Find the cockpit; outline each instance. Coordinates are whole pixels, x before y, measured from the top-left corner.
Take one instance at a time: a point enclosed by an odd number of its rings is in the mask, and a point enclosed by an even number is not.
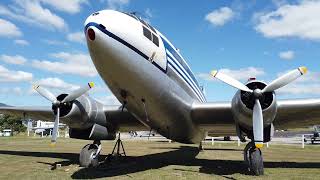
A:
[[[159,38],[158,38],[156,30],[149,24],[141,18],[135,15],[137,14],[135,13],[122,12],[125,14],[135,19],[136,20],[141,22],[142,24],[143,32],[144,36],[154,43],[155,45],[159,47]]]

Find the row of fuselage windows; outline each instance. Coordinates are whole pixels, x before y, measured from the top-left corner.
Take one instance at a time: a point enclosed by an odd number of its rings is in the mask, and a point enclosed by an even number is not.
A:
[[[124,13],[131,17],[141,22],[143,25],[142,24],[143,30],[143,35],[151,41],[157,46],[159,47],[159,38],[157,36],[156,30],[150,25],[146,22],[140,18],[136,17],[134,14],[130,13]]]

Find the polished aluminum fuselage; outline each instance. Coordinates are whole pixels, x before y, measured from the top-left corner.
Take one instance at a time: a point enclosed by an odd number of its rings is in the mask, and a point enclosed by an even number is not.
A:
[[[190,88],[174,71],[171,67],[167,66],[165,72],[160,68],[130,47],[133,46],[148,57],[150,57],[154,49],[149,45],[134,38],[143,38],[141,30],[137,35],[132,28],[133,34],[126,33],[126,29],[115,27],[124,25],[113,20],[106,20],[109,15],[104,15],[106,19],[102,20],[98,18],[88,18],[85,24],[86,26],[85,31],[89,28],[93,29],[95,33],[95,40],[87,40],[89,51],[94,64],[99,74],[116,97],[121,102],[127,102],[125,107],[142,123],[166,137],[179,142],[188,143],[198,143],[204,138],[205,134],[191,119],[191,109],[192,103],[199,100]],[[123,23],[129,26],[131,17],[125,17],[127,15],[112,11],[104,13],[118,17],[118,21],[124,21],[129,18],[129,23]],[[120,93],[126,91],[126,98]],[[160,49],[163,44],[160,38]],[[104,25],[105,30],[98,25]],[[112,28],[111,23],[115,24]]]

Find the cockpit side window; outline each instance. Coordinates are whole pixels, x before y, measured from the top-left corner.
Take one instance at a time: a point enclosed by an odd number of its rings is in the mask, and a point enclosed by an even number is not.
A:
[[[143,32],[144,36],[148,38],[148,39],[152,41],[152,36],[151,31],[147,29],[147,28],[143,26]]]
[[[155,45],[159,47],[159,41],[158,37],[154,34],[152,34],[152,39],[154,40],[152,40]]]

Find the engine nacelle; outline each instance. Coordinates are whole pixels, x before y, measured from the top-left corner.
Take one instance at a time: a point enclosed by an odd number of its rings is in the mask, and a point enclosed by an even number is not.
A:
[[[115,133],[109,133],[107,128],[98,124],[94,124],[92,127],[85,129],[78,129],[70,128],[69,130],[69,134],[70,138],[82,139],[87,140],[114,140],[116,137]]]
[[[252,134],[252,130],[253,124],[252,117],[255,100],[252,94],[244,91],[238,91],[235,95],[232,100],[232,112],[237,125],[238,125],[240,130],[243,131],[248,135]],[[274,92],[268,92],[263,94],[263,96],[260,100],[260,102],[263,112],[264,127],[266,130],[269,129],[274,129],[270,127],[272,127],[272,123],[275,118],[277,111],[276,97]],[[263,89],[266,85],[264,82],[258,81],[250,81],[245,85],[251,89]],[[264,131],[266,135],[266,133],[273,134],[273,132],[268,132]],[[238,134],[239,136],[239,131]]]
[[[61,121],[69,126],[70,130],[70,137],[81,139],[94,139],[99,140],[112,139],[112,137],[115,137],[116,129],[112,124],[108,123],[106,116],[103,109],[103,105],[90,97],[86,95],[83,95],[75,100],[64,104],[60,105],[60,113]],[[58,100],[63,99],[67,94],[63,94],[57,97]],[[54,114],[56,109],[53,106]]]

